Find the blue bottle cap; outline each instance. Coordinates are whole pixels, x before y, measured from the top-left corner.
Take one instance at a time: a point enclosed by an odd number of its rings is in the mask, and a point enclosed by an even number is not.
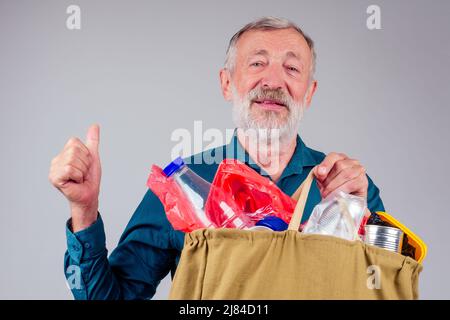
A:
[[[259,221],[254,225],[259,226],[264,226],[269,228],[275,231],[282,231],[287,230],[288,226],[288,224],[283,220],[282,219],[275,216],[266,216],[266,217]]]
[[[168,177],[169,177],[175,172],[185,165],[185,164],[181,157],[177,157],[177,158],[168,164],[163,170],[164,174]]]

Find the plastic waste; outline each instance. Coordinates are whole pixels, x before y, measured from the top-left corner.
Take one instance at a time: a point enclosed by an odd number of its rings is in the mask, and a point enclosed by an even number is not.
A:
[[[313,210],[311,216],[303,229],[303,233],[310,233],[328,235],[334,236],[349,240],[361,240],[358,233],[366,211],[365,212],[367,206],[364,198],[352,195],[340,191],[331,194],[320,202]]]
[[[232,202],[225,196],[222,190],[219,190],[194,172],[185,164],[181,158],[177,158],[166,166],[162,171],[159,167],[153,166],[148,182],[148,186],[159,198],[164,205],[167,217],[175,229],[188,232],[202,228],[228,228],[245,229],[253,226],[254,222],[248,217]]]
[[[254,170],[238,160],[232,159],[226,159],[221,162],[218,168],[212,184],[200,177],[185,165],[181,158],[177,158],[162,170],[159,166],[153,165],[147,182],[148,186],[160,200],[164,207],[168,220],[176,230],[187,232],[203,228],[231,228],[248,229],[267,216],[273,216],[279,218],[285,222],[289,222],[297,202],[285,194],[269,179],[260,175]]]
[[[264,227],[273,231],[282,231],[287,230],[288,226],[288,224],[282,220],[282,219],[275,216],[266,216],[266,217],[256,223],[254,228],[257,227]]]

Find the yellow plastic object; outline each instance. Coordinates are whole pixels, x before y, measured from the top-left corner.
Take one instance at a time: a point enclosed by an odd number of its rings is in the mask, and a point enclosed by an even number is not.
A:
[[[408,243],[413,246],[416,250],[415,251],[415,260],[421,263],[426,256],[427,252],[427,247],[425,243],[415,234],[400,222],[386,212],[378,211],[375,213],[378,214],[383,221],[387,222],[396,227],[402,230],[408,237]]]

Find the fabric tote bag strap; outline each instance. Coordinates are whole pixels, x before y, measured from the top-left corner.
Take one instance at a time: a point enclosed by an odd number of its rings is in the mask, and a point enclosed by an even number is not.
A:
[[[293,199],[297,200],[297,203],[289,225],[288,230],[298,231],[299,229],[303,214],[308,195],[312,184],[314,168],[311,170],[306,178],[292,196]]]

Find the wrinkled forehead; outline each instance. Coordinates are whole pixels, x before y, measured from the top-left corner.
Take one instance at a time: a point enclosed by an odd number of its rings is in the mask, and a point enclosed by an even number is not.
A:
[[[272,30],[251,30],[243,33],[236,43],[236,55],[238,60],[247,58],[252,55],[263,52],[268,56],[279,57],[296,57],[306,63],[311,63],[312,54],[306,39],[296,30],[292,28]]]

